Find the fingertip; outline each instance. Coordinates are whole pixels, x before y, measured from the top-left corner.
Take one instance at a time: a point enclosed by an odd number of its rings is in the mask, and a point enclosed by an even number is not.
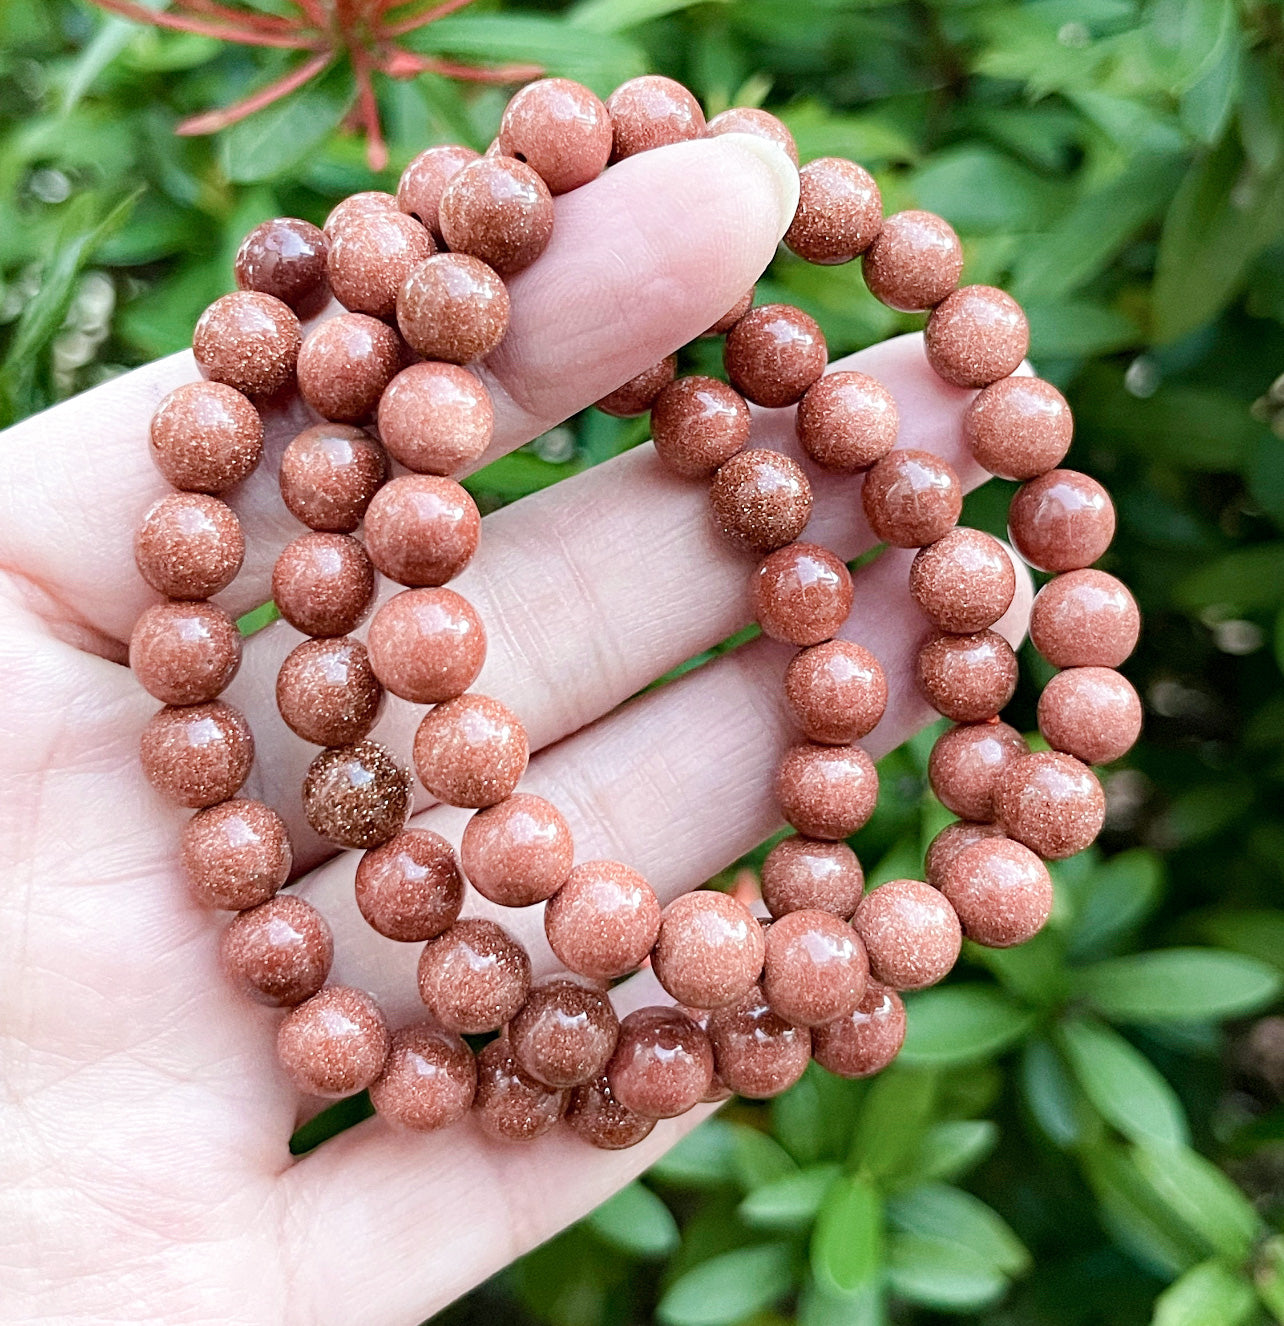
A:
[[[800,184],[798,168],[779,145],[762,137],[745,133],[726,133],[701,142],[705,148],[724,149],[722,155],[742,157],[733,168],[742,171],[747,179],[761,178],[760,184],[764,197],[772,199],[777,223],[776,243],[780,241],[794,219],[798,204]]]

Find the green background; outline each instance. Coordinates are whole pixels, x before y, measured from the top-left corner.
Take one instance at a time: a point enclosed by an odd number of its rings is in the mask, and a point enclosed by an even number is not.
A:
[[[1284,17],[1278,4],[1211,0],[862,3],[840,0],[582,0],[573,7],[483,3],[417,33],[407,44],[472,60],[532,59],[601,91],[650,68],[682,78],[713,113],[733,104],[764,104],[787,119],[805,156],[848,154],[876,171],[889,210],[914,204],[942,212],[964,236],[968,278],[1007,286],[1029,310],[1035,363],[1070,396],[1079,424],[1071,461],[1104,479],[1118,501],[1120,534],[1103,564],[1135,588],[1146,616],[1145,638],[1127,670],[1148,706],[1143,742],[1106,776],[1113,810],[1100,847],[1058,868],[1054,922],[1027,948],[1005,953],[971,949],[947,984],[911,999],[910,1039],[896,1068],[864,1085],[815,1072],[772,1105],[735,1104],[595,1215],[444,1314],[443,1321],[565,1326],[930,1323],[949,1312],[983,1323],[1224,1326],[1284,1319],[1284,1023],[1269,1017],[1284,974],[1284,610],[1284,381],[1284,223]],[[411,155],[436,140],[487,145],[505,94],[428,77],[378,85],[393,162],[380,177],[366,170],[362,142],[338,127],[354,90],[346,66],[213,140],[174,137],[178,117],[231,102],[283,71],[285,56],[124,24],[72,0],[5,0],[0,7],[0,422],[10,422],[122,369],[186,345],[200,308],[229,286],[231,254],[249,226],[275,213],[320,220],[342,194],[391,184]],[[928,732],[883,762],[884,801],[856,845],[874,881],[919,872],[923,846],[947,818],[925,789]],[[922,321],[889,313],[865,294],[856,265],[822,271],[782,257],[759,289],[813,311],[839,355]],[[470,481],[488,508],[639,442],[646,426],[590,412]],[[970,521],[1000,532],[1009,486],[996,482],[969,502]],[[1029,650],[1013,721],[1030,730],[1044,667]]]

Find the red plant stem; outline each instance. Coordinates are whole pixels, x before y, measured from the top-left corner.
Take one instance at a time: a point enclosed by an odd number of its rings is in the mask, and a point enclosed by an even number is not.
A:
[[[418,29],[466,6],[472,0],[444,0],[440,4],[424,12],[389,23],[380,25],[379,35],[382,38],[394,38]]]
[[[246,45],[301,50],[317,50],[321,44],[317,39],[286,36],[224,26],[220,23],[147,9],[128,0],[92,0],[99,8],[139,23],[226,40]]]
[[[358,105],[361,121],[364,125],[367,139],[367,162],[371,170],[376,172],[384,170],[388,160],[388,151],[383,137],[377,100],[372,83],[368,53],[364,49],[355,47],[350,52],[358,88]]]
[[[541,66],[530,64],[510,64],[487,69],[462,65],[451,61],[434,59],[426,59],[418,72],[430,72],[454,79],[471,82],[501,84],[527,81],[542,75],[544,71]],[[402,74],[396,76],[405,77],[412,75]]]
[[[221,21],[247,25],[257,30],[268,32],[299,33],[298,25],[287,18],[259,13],[247,10],[236,10],[210,0],[173,0],[175,10],[208,15]]]
[[[201,135],[215,132],[248,116],[297,89],[324,70],[335,58],[333,51],[322,51],[284,76],[231,106],[188,118],[177,126],[175,132],[185,136]]]
[[[328,30],[331,26],[331,15],[318,0],[291,0],[294,5],[319,29],[323,31]]]

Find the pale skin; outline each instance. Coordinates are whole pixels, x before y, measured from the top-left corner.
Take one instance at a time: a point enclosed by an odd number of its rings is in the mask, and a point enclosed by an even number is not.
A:
[[[277,1013],[234,995],[217,969],[217,937],[227,918],[192,901],[178,867],[177,846],[185,816],[150,790],[137,764],[138,733],[156,706],[123,665],[132,622],[153,598],[132,564],[132,528],[165,485],[147,457],[146,424],[159,398],[197,373],[185,353],[145,367],[10,430],[0,441],[0,871],[0,1283],[0,1321],[412,1326],[585,1213],[648,1166],[708,1112],[661,1124],[634,1150],[600,1153],[562,1129],[522,1148],[487,1140],[470,1120],[445,1135],[408,1135],[372,1118],[296,1162],[286,1150],[291,1131],[320,1104],[299,1095],[274,1062]],[[648,445],[487,517],[481,550],[457,584],[486,620],[490,654],[477,688],[510,704],[527,723],[534,755],[523,787],[554,799],[574,828],[578,860],[613,856],[645,872],[664,901],[717,873],[778,827],[770,779],[791,731],[778,696],[788,648],[760,641],[636,700],[639,689],[746,623],[748,558],[723,545],[706,520],[704,486],[666,475]],[[796,184],[780,152],[730,136],[635,157],[559,203],[554,241],[540,263],[513,281],[513,329],[484,369],[497,404],[496,456],[538,435],[700,333],[737,300],[767,266],[793,207]],[[336,933],[335,979],[374,991],[396,1024],[424,1015],[412,980],[419,945],[394,945],[365,926],[351,897],[356,855],[328,848],[301,825],[297,790],[312,749],[291,735],[274,711],[274,672],[300,636],[280,622],[248,640],[243,666],[227,697],[251,719],[259,756],[245,792],[278,806],[295,831],[298,890],[322,908]],[[889,711],[867,744],[878,757],[932,718],[911,684],[913,652],[926,627],[904,588],[910,553],[890,552],[856,574],[856,607],[844,632],[878,654],[891,682]],[[894,392],[902,417],[900,444],[936,450],[974,487],[985,477],[963,454],[958,422],[971,394],[939,383],[910,336],[853,357]],[[248,531],[246,567],[219,601],[238,614],[266,600],[273,556],[299,530],[275,493],[275,461],[299,419],[270,418],[266,461],[231,499]],[[820,477],[809,537],[850,558],[874,542],[860,514],[857,480]],[[554,970],[537,907],[502,917],[530,949],[537,972]],[[397,702],[374,734],[404,756],[418,712]],[[789,411],[759,413],[754,441],[794,451]],[[457,839],[467,813],[422,803],[416,821]],[[1030,604],[1026,578],[999,629],[1015,641]],[[644,976],[618,992],[621,1008],[655,1001],[657,988]]]

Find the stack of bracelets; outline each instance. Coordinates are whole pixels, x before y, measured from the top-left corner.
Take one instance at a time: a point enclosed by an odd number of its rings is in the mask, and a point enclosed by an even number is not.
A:
[[[693,96],[671,79],[644,76],[620,86],[606,102],[567,79],[542,79],[514,95],[490,152],[434,146],[407,167],[396,194],[359,193],[336,206],[322,230],[298,219],[271,219],[250,232],[236,259],[237,291],[214,301],[197,323],[193,352],[205,378],[167,395],[150,424],[153,458],[175,490],[146,511],[135,545],[141,575],[166,599],[143,612],[130,643],[131,666],[162,707],[141,736],[143,769],[161,794],[196,811],[183,832],[182,863],[203,902],[236,912],[221,940],[223,966],[251,997],[289,1009],[278,1031],[279,1062],[303,1092],[332,1097],[367,1089],[377,1113],[424,1132],[474,1115],[491,1136],[530,1140],[563,1121],[593,1146],[621,1149],[702,1101],[776,1095],[798,1079],[811,1059],[847,1078],[875,1074],[896,1056],[905,1035],[903,992],[931,986],[951,971],[964,937],[998,948],[1027,941],[1047,921],[1053,892],[1045,863],[1088,847],[1104,823],[1104,793],[1090,767],[1122,756],[1140,731],[1139,697],[1118,671],[1139,635],[1137,604],[1119,580],[1092,568],[1114,535],[1114,507],[1099,482],[1059,466],[1071,443],[1071,412],[1054,386],[1018,372],[1029,344],[1026,317],[1003,291],[958,284],[964,256],[952,227],[923,210],[883,217],[878,185],[859,164],[828,157],[802,166],[800,202],[784,243],[812,263],[861,261],[869,290],[891,309],[926,312],[925,355],[939,377],[976,393],[963,421],[970,452],[988,473],[1022,482],[1010,505],[1010,538],[1024,560],[1052,577],[1035,597],[1029,626],[1034,645],[1057,671],[1038,702],[1041,752],[997,716],[1017,686],[1018,661],[994,626],[1012,604],[1018,580],[1006,548],[987,533],[958,526],[963,489],[953,468],[925,450],[897,449],[898,407],[885,387],[859,371],[829,373],[822,331],[801,309],[742,298],[707,334],[724,335],[727,384],[704,375],[676,378],[673,355],[599,402],[613,415],[650,413],[656,455],[677,474],[709,483],[712,521],[753,558],[750,596],[763,633],[799,648],[784,676],[787,706],[802,734],[778,766],[776,797],[793,833],[769,851],[761,875],[768,921],[720,890],[689,892],[663,908],[643,876],[616,860],[575,861],[570,828],[552,803],[517,790],[529,757],[523,722],[496,699],[471,691],[487,650],[482,620],[447,584],[473,557],[482,524],[472,497],[450,476],[477,462],[492,439],[492,401],[470,365],[497,348],[510,320],[505,278],[539,258],[553,230],[554,196],[593,181],[610,162],[666,144],[729,132],[765,136],[798,161],[788,128],[763,110],[732,109],[707,122]],[[354,882],[361,914],[390,940],[424,944],[417,979],[429,1019],[394,1031],[369,993],[327,982],[334,949],[329,925],[310,903],[285,891],[293,859],[284,821],[264,802],[237,797],[255,755],[245,716],[219,699],[241,659],[237,623],[211,600],[238,574],[245,537],[224,495],[258,464],[265,434],[256,404],[295,386],[320,421],[289,441],[279,468],[282,500],[307,529],[280,552],[271,582],[278,611],[305,639],[281,665],[276,702],[290,729],[319,748],[301,788],[307,823],[337,847],[365,849]],[[935,742],[928,773],[937,796],[958,818],[930,844],[923,881],[897,878],[865,894],[862,868],[846,840],[868,821],[879,795],[875,764],[858,743],[881,719],[888,687],[877,658],[837,636],[854,602],[849,567],[825,547],[803,541],[813,499],[805,470],[782,453],[750,446],[750,403],[795,409],[800,447],[822,471],[860,474],[864,514],[878,541],[916,552],[909,586],[931,629],[917,655],[917,686],[953,727]],[[370,738],[385,691],[428,708],[413,740],[413,769],[434,801],[474,809],[458,854],[440,834],[409,827],[412,778],[395,754]],[[544,932],[565,973],[532,986],[529,955],[499,923],[461,916],[466,883],[500,907],[544,906]],[[646,961],[675,1004],[616,1016],[607,989]],[[405,587],[374,612],[364,645],[352,636],[375,600],[376,571]],[[302,331],[333,295],[347,311]],[[465,1037],[499,1032],[476,1052]]]

